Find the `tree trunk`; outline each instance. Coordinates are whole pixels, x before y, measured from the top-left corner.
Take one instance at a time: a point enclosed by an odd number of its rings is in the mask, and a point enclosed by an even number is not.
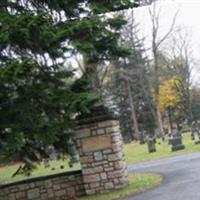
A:
[[[139,139],[139,131],[138,122],[137,120],[135,108],[133,98],[131,93],[131,89],[130,84],[128,79],[126,77],[126,83],[128,95],[130,105],[131,109],[131,113],[132,119],[134,125],[135,135],[133,135],[137,138],[135,139]]]
[[[173,127],[172,116],[172,112],[170,107],[169,106],[168,111],[169,122],[170,128],[170,134],[172,131]]]
[[[156,45],[153,40],[153,49],[154,65],[154,75],[155,83],[154,81],[155,97],[156,109],[157,121],[156,119],[157,123],[157,127],[159,132],[159,135],[163,137],[164,136],[164,132],[163,127],[162,118],[159,105],[159,83],[158,66],[158,58],[156,49]]]
[[[193,120],[192,108],[191,101],[191,97],[190,93],[189,84],[187,86],[187,99],[188,103],[187,101],[188,106],[187,104],[188,108],[188,121],[189,125],[191,125]]]
[[[162,120],[161,111],[160,113],[159,103],[157,103],[156,106],[157,122],[158,130],[159,130],[159,134],[160,136],[164,136],[163,124]]]

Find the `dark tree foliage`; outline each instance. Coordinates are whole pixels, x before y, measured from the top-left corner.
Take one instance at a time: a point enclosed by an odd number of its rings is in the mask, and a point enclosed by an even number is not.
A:
[[[125,142],[129,142],[138,137],[136,133],[133,121],[132,108],[131,103],[134,104],[134,112],[135,112],[139,130],[141,132],[145,131],[149,134],[153,134],[155,126],[153,113],[154,109],[152,98],[151,89],[148,78],[151,75],[148,71],[147,61],[145,57],[143,57],[143,50],[139,44],[138,47],[132,47],[131,55],[127,57],[126,61],[117,62],[116,66],[117,70],[114,82],[116,87],[112,89],[114,96],[113,100],[116,104],[119,111],[120,125],[123,137]],[[129,82],[131,94],[129,94],[128,87],[128,82]],[[132,103],[130,100],[130,95],[132,96]]]
[[[114,65],[114,73],[110,88],[111,96],[113,97],[111,101],[114,105],[114,109],[118,111],[120,122],[121,131],[125,142],[129,142],[134,139],[138,139],[139,133],[144,132],[144,131],[149,134],[154,132],[155,124],[154,122],[155,120],[154,116],[155,108],[153,104],[152,87],[150,83],[151,71],[150,73],[149,63],[148,59],[146,55],[146,50],[144,46],[144,39],[140,39],[138,35],[139,31],[139,26],[134,20],[133,10],[126,16],[128,22],[121,31],[121,37],[120,39],[121,43],[129,48],[130,54],[124,59],[116,59]]]
[[[191,102],[192,108],[193,120],[195,121],[199,121],[200,119],[200,89],[197,87],[192,87],[190,93],[191,91]]]
[[[112,57],[119,57],[127,54],[127,49],[118,45],[119,30],[126,21],[120,16],[115,18],[113,14],[108,15],[102,14],[108,12],[138,6],[137,2],[129,0],[103,0],[99,1],[95,0],[0,0],[0,154],[7,159],[12,158],[17,154],[22,158],[28,168],[32,167],[33,162],[40,161],[44,158],[48,158],[47,148],[51,145],[58,147],[66,152],[66,144],[63,140],[64,136],[75,127],[74,116],[79,113],[88,112],[89,108],[93,105],[95,98],[91,96],[89,76],[83,76],[79,79],[74,76],[75,72],[66,64],[66,60],[76,54],[86,55],[88,59],[88,63],[98,63],[105,60],[109,60]]]

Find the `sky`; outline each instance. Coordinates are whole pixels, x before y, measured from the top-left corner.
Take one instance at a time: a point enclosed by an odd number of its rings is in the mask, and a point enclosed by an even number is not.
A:
[[[193,53],[193,56],[195,60],[195,66],[192,74],[195,84],[200,84],[200,71],[198,66],[198,62],[200,66],[200,0],[159,0],[158,3],[158,7],[160,10],[160,28],[158,34],[161,38],[169,29],[171,25],[173,18],[178,10],[178,14],[176,20],[175,29],[180,28],[184,32],[188,34],[191,40],[191,49]],[[148,8],[150,6],[144,6],[139,8],[134,9],[135,11],[135,17],[137,22],[140,23],[141,31],[141,35],[146,38],[146,42],[147,48],[151,43],[151,23]]]

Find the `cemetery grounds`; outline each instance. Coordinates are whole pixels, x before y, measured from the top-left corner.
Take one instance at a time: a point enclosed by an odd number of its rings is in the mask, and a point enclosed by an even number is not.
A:
[[[192,140],[189,132],[183,134],[183,144],[187,147],[183,150],[172,152],[171,150],[171,146],[169,145],[167,140],[163,142],[161,139],[157,139],[156,147],[157,151],[153,153],[148,153],[147,145],[145,144],[139,144],[139,142],[134,142],[125,145],[125,150],[126,160],[128,165],[131,164],[148,161],[153,160],[158,160],[164,158],[191,153],[200,151],[200,144],[194,144],[194,141]],[[80,167],[79,163],[75,164],[71,169],[68,165],[68,161],[67,159],[65,160],[59,160],[51,161],[51,165],[49,168],[45,168],[43,164],[38,165],[36,171],[35,169],[31,175],[31,176],[18,175],[14,177],[12,177],[13,173],[16,171],[20,164],[20,163],[5,164],[1,163],[0,166],[0,182],[1,184],[13,182],[25,179],[53,174],[58,173],[69,171],[77,170],[81,168]]]

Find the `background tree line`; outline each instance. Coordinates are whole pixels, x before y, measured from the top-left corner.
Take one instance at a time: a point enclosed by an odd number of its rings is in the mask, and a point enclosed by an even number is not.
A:
[[[195,64],[192,54],[190,36],[184,29],[175,26],[176,19],[178,12],[173,17],[169,30],[162,36],[158,38],[159,26],[159,21],[160,11],[157,6],[155,1],[149,11],[152,24],[152,46],[148,50],[145,44],[145,38],[140,38],[140,25],[136,23],[133,10],[125,14],[128,23],[121,28],[119,43],[127,47],[130,51],[130,55],[124,58],[114,59],[104,66],[97,74],[100,78],[101,82],[98,87],[104,102],[115,112],[120,116],[121,129],[125,142],[129,142],[134,139],[138,139],[143,132],[164,137],[166,131],[169,132],[178,125],[186,122],[190,126],[193,120],[198,120],[197,112],[194,112],[195,108],[198,109],[197,100],[198,87],[192,84],[193,78],[191,73]],[[149,51],[152,51],[152,56],[149,56]],[[104,73],[101,72],[104,68]]]

